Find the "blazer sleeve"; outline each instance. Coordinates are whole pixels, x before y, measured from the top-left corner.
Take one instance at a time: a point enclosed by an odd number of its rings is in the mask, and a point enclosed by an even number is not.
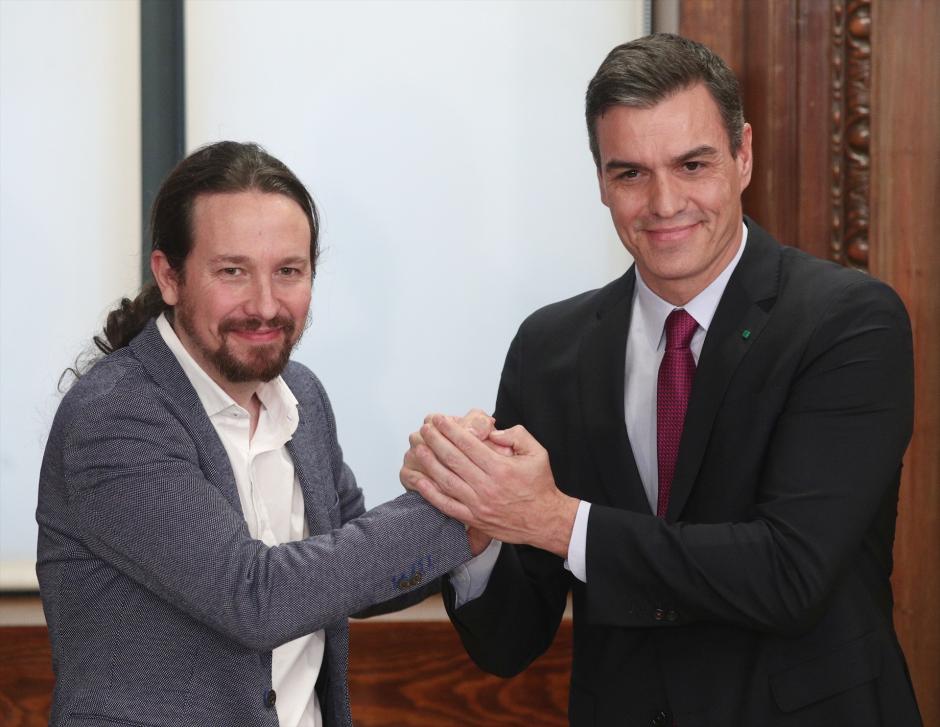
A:
[[[243,518],[206,477],[192,435],[157,396],[134,382],[119,381],[111,390],[89,402],[62,427],[62,458],[61,480],[83,545],[93,554],[195,618],[249,648],[266,651],[370,605],[415,589],[471,557],[463,527],[439,513],[412,492],[367,512],[350,470],[340,461],[333,468],[343,525],[331,532],[269,548],[251,537]],[[331,450],[342,459],[335,440]]]
[[[752,516],[738,522],[668,523],[655,517],[600,505],[592,505],[587,533],[587,618],[596,623],[626,627],[667,627],[695,621],[712,621],[785,634],[801,634],[818,620],[836,583],[865,546],[866,535],[885,511],[893,519],[901,461],[912,431],[913,407],[912,341],[909,321],[902,303],[887,286],[866,278],[844,288],[816,321],[792,381],[784,382],[786,397],[761,463]]]

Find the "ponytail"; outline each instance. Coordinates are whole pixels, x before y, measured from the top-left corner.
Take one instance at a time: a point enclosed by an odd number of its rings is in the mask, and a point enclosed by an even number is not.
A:
[[[95,336],[93,340],[98,349],[104,354],[108,354],[127,345],[144,327],[150,319],[158,316],[169,307],[164,302],[159,289],[153,281],[145,284],[134,300],[123,298],[119,306],[108,314],[102,336]]]

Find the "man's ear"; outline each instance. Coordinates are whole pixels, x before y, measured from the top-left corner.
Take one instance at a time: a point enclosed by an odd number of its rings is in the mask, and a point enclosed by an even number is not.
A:
[[[163,251],[157,250],[152,252],[150,261],[152,273],[155,281],[159,288],[164,302],[169,306],[175,306],[179,299],[179,281],[177,273],[172,267],[167,257]]]
[[[735,161],[738,167],[742,193],[746,189],[751,179],[753,162],[752,145],[752,128],[749,123],[744,123],[742,131],[742,141],[737,155]]]
[[[607,196],[607,192],[601,168],[596,166],[597,177],[600,193],[600,197],[602,202],[605,206],[609,207]]]

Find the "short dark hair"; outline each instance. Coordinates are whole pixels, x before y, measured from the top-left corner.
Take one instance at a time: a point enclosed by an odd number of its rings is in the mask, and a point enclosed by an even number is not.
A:
[[[286,196],[296,202],[305,213],[310,229],[311,276],[315,270],[318,253],[319,218],[315,204],[307,189],[288,167],[257,144],[222,141],[201,147],[177,164],[164,181],[156,196],[151,213],[151,250],[164,252],[174,272],[182,274],[193,244],[192,233],[192,212],[196,198],[203,194],[240,192],[254,190]],[[164,302],[157,286],[151,282],[144,285],[134,300],[125,297],[118,307],[109,313],[102,336],[94,336],[94,343],[105,354],[124,346],[153,318],[169,308]]]
[[[650,108],[675,93],[701,83],[705,86],[716,103],[726,128],[732,156],[736,156],[742,142],[744,118],[738,80],[722,59],[703,44],[670,33],[655,33],[615,47],[607,56],[590,82],[587,90],[585,112],[590,146],[596,165],[600,167],[600,156],[596,133],[596,121],[610,108],[618,105],[640,108]]]

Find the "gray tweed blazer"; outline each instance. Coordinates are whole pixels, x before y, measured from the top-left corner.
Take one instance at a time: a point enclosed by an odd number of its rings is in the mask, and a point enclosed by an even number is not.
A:
[[[342,457],[329,402],[320,381],[302,365],[290,363],[283,376],[299,402],[300,423],[288,448],[299,476],[311,538],[270,548],[248,534],[227,454],[188,379],[151,321],[130,344],[99,361],[62,399],[50,433],[41,470],[37,519],[40,527],[37,568],[51,643],[56,681],[50,724],[60,726],[260,727],[277,725],[276,696],[271,691],[271,649],[318,628],[326,630],[326,654],[317,689],[326,726],[351,725],[347,679],[348,639],[347,616],[404,594],[420,595],[439,576],[471,557],[462,525],[442,516],[411,492],[366,513],[362,494]]]

